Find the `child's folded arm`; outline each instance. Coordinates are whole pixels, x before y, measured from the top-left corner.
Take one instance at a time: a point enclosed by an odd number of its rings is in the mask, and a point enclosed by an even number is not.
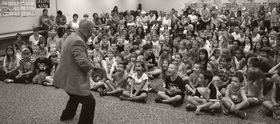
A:
[[[138,94],[140,91],[140,89],[141,91],[144,86],[145,84],[146,86],[147,80],[143,80],[141,83],[140,88],[135,90],[137,91],[134,93],[135,97],[137,93]]]

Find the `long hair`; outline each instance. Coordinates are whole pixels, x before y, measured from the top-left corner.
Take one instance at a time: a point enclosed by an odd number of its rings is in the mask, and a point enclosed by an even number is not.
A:
[[[202,65],[203,69],[207,70],[205,69],[207,69],[207,64],[209,60],[208,53],[209,52],[205,49],[202,49],[198,52],[201,53],[205,54],[205,60],[204,58],[205,63]],[[197,61],[201,63],[203,60],[202,61],[199,54],[198,60]]]
[[[140,36],[142,40],[145,36],[144,29],[141,25],[140,27],[137,27],[136,32],[135,34],[137,35],[141,35]],[[142,32],[137,31],[141,28],[142,30]]]
[[[253,51],[253,52],[257,52],[256,44],[259,43],[261,46],[262,47],[258,50],[261,50],[263,46],[263,43],[261,42],[257,42],[254,44]]]
[[[144,74],[147,70],[146,65],[144,61],[136,61],[135,66],[138,62],[142,67],[142,70]],[[134,69],[135,69],[135,68],[134,67]]]
[[[266,47],[271,47],[269,40],[269,37],[266,35],[262,37],[261,38],[260,42],[264,45],[268,46]],[[265,43],[263,42],[263,38],[267,38],[267,42]]]
[[[5,54],[6,58],[6,61],[9,62],[15,59],[16,58],[15,51],[14,47],[10,45],[10,46],[7,47],[5,53],[6,51],[6,56]],[[7,50],[12,50],[13,52],[13,53],[10,57],[7,52],[9,51]]]
[[[254,49],[253,48],[252,38],[248,36],[244,36],[246,37],[243,39],[248,38],[250,41],[249,40],[250,50]],[[245,41],[244,43],[244,47],[246,45]]]

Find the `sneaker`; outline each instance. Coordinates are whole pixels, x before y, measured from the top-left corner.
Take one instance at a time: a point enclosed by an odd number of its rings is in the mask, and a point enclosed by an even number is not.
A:
[[[198,108],[196,106],[189,104],[187,104],[186,109],[188,111],[194,111]]]
[[[240,117],[242,119],[246,119],[247,115],[247,113],[242,111],[236,111],[235,113],[237,117]]]
[[[106,92],[105,91],[101,91],[100,93],[99,91],[99,94],[101,97],[106,95]]]
[[[5,79],[4,82],[7,83],[13,83],[15,81],[12,79]]]
[[[162,103],[162,98],[156,98],[155,101],[157,103]]]

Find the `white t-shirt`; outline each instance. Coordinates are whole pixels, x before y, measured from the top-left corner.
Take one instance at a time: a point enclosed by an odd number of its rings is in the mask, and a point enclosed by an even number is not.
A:
[[[256,36],[252,37],[253,46],[254,44],[255,46],[255,43],[259,41],[261,37],[258,33]]]
[[[31,35],[29,38],[29,40],[32,44],[34,46],[38,44],[40,37],[41,37],[43,36],[39,34],[39,38],[36,40],[34,36],[35,35]]]
[[[70,24],[71,28],[75,30],[79,28],[79,19],[77,22],[71,21],[70,20]]]
[[[162,21],[162,25],[168,25],[168,27],[171,27],[171,19],[170,18],[168,19],[167,20],[165,16]]]
[[[238,33],[238,34],[234,32],[231,34],[234,38],[234,40],[240,40],[238,41],[243,42],[243,38],[242,38],[240,33]]]
[[[190,17],[191,23],[194,23],[198,21],[198,17],[195,15],[188,15],[189,19]]]
[[[134,79],[134,89],[136,90],[140,88],[143,81],[148,80],[148,77],[144,72],[143,75],[141,76],[142,77],[138,79],[137,74],[138,73],[134,73],[133,75],[132,73],[132,79]],[[141,90],[149,91],[148,90],[148,81],[146,81],[146,83]]]

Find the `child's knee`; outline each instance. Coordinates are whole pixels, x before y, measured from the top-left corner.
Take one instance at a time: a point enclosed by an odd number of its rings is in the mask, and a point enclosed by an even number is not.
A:
[[[174,97],[174,101],[178,101],[182,100],[183,97],[181,95],[177,95],[175,96]]]

